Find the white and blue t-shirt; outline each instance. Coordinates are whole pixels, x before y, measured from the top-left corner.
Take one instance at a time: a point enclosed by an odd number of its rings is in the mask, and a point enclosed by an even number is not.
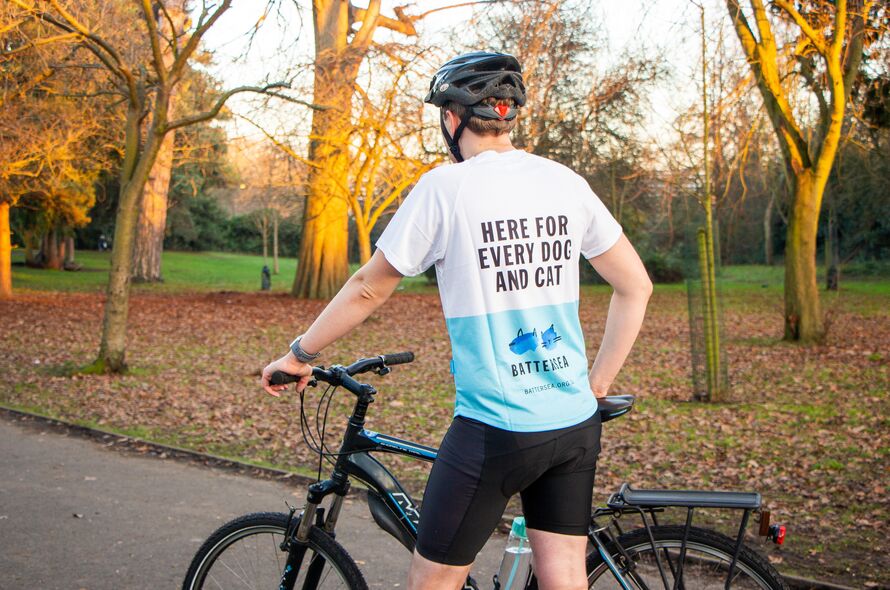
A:
[[[415,276],[435,263],[442,305],[452,346],[452,367],[457,391],[455,413],[502,429],[527,432],[569,427],[591,417],[598,405],[588,383],[585,344],[578,316],[579,292],[579,256],[590,259],[613,247],[623,230],[582,177],[559,163],[518,150],[505,152],[485,151],[462,163],[438,167],[424,175],[404,201],[376,244],[386,258],[402,275]]]

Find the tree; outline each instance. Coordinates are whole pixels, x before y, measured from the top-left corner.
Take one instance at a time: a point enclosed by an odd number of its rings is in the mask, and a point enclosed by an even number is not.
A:
[[[352,129],[352,110],[354,87],[361,65],[373,41],[375,31],[381,27],[410,36],[416,35],[413,18],[406,15],[402,7],[395,7],[396,20],[380,14],[381,0],[370,0],[367,9],[356,8],[349,0],[313,0],[313,16],[315,39],[315,63],[313,103],[326,108],[313,111],[308,158],[311,163],[307,181],[307,197],[298,266],[292,290],[293,296],[309,298],[331,298],[348,278],[348,221],[349,203],[344,191],[349,168],[349,140]]]
[[[374,75],[364,84],[368,90],[357,84],[356,89],[360,97],[361,109],[354,124],[351,143],[351,164],[346,192],[348,202],[355,223],[359,249],[360,263],[365,264],[371,257],[371,232],[378,222],[421,176],[444,158],[438,153],[432,159],[420,149],[423,143],[422,110],[417,108],[417,101],[406,86],[406,79],[412,72],[420,55],[399,55],[398,47],[381,53],[382,62],[373,64]]]
[[[106,104],[87,98],[96,83],[95,76],[81,68],[80,60],[70,48],[59,45],[40,45],[32,42],[27,27],[19,27],[11,16],[9,6],[5,6],[0,18],[3,25],[0,41],[0,80],[4,91],[0,100],[0,297],[12,294],[10,208],[17,207],[25,211],[17,216],[17,232],[25,245],[26,262],[60,270],[64,261],[73,262],[73,241],[70,234],[71,230],[89,221],[87,214],[94,201],[94,183],[100,171],[109,165],[108,151],[103,147],[112,137]],[[39,261],[32,253],[40,247]],[[76,83],[78,92],[68,90]]]
[[[607,52],[596,16],[589,3],[579,1],[547,0],[532,2],[514,0],[493,5],[479,14],[475,39],[469,42],[471,46],[485,45],[515,55],[522,65],[527,91],[527,102],[513,134],[514,143],[535,153],[561,162],[587,178],[593,177],[598,166],[636,149],[634,132],[644,121],[645,94],[649,86],[664,74],[659,62],[644,55],[622,55],[607,69],[595,67]]]
[[[156,282],[162,280],[161,267],[161,256],[166,225],[169,192],[173,166],[176,130],[167,133],[160,145],[157,157],[146,181],[139,210],[134,248],[133,279],[139,282]],[[183,38],[183,32],[188,28],[188,18],[183,6],[169,6],[164,16],[159,11],[157,25],[159,34],[174,41],[164,45],[161,50],[162,67],[169,69],[175,58],[174,50]],[[178,88],[170,95],[170,112],[173,113],[182,88]],[[179,86],[188,86],[185,82]]]
[[[738,0],[726,0],[730,17],[763,99],[765,109],[773,126],[793,188],[793,194],[786,239],[785,266],[785,339],[805,342],[817,341],[825,335],[816,279],[816,240],[823,196],[840,142],[852,86],[858,72],[867,35],[867,25],[875,5],[871,0],[808,0],[801,2],[774,0],[769,11],[762,0],[749,0],[749,13],[753,15],[756,34]],[[818,106],[818,114],[810,127],[806,128],[807,119],[793,109],[783,78],[790,64],[784,62],[786,55],[790,55],[799,74],[813,93]],[[787,27],[791,38],[786,47],[780,47],[772,20],[777,20]]]
[[[106,92],[119,96],[126,107],[125,136],[119,173],[120,189],[99,357],[88,370],[98,372],[121,372],[126,370],[125,353],[131,271],[140,201],[146,182],[167,134],[177,129],[212,119],[218,115],[230,97],[241,92],[268,92],[284,87],[285,83],[268,83],[257,86],[242,86],[223,91],[206,110],[171,118],[170,100],[205,34],[231,6],[231,0],[223,0],[213,5],[203,4],[194,21],[180,38],[164,35],[158,25],[160,18],[172,22],[170,6],[182,7],[181,2],[97,0],[48,0],[39,4],[26,0],[8,0],[20,10],[20,18],[38,29],[34,44],[65,40],[90,53],[98,66],[105,68],[109,74]],[[145,36],[134,39],[132,33],[135,22],[143,26]],[[164,53],[168,47],[174,58],[170,66],[165,66]],[[107,26],[110,21],[118,26]]]
[[[272,241],[273,274],[279,274],[279,227],[280,221],[298,213],[302,204],[301,195],[306,174],[304,165],[277,147],[265,144],[245,144],[229,156],[240,178],[240,188],[235,199],[240,210],[248,213],[253,224],[261,235],[264,264],[267,264],[270,236]]]

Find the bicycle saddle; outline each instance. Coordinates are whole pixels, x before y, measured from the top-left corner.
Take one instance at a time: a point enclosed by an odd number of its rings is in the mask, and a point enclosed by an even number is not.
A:
[[[616,395],[597,399],[598,405],[598,410],[603,423],[618,417],[629,412],[632,408],[636,397],[632,395]]]

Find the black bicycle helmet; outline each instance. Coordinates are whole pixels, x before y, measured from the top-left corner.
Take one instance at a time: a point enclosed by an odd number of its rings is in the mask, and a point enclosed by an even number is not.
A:
[[[451,101],[469,107],[471,115],[486,119],[511,120],[517,116],[518,112],[516,108],[524,105],[526,101],[525,89],[522,77],[520,64],[513,55],[479,51],[461,55],[449,61],[438,70],[430,84],[430,89],[424,101],[440,107]],[[443,110],[441,114],[440,126],[450,150],[458,162],[463,161],[458,145],[459,139],[468,121],[469,117],[461,121],[455,131],[453,137],[447,132]],[[492,97],[499,99],[513,99],[515,107],[504,106],[478,105],[482,100]]]

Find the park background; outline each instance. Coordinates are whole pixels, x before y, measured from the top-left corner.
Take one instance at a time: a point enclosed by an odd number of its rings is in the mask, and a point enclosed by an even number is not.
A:
[[[768,548],[770,561],[784,572],[871,588],[889,584],[887,425],[890,346],[890,13],[883,2],[627,2],[537,1],[380,3],[376,2],[179,2],[2,0],[0,141],[0,401],[3,405],[107,430],[309,474],[315,460],[298,435],[296,399],[264,397],[257,385],[259,369],[307,326],[344,281],[373,252],[373,241],[422,173],[446,162],[435,112],[420,103],[436,66],[461,51],[482,48],[515,53],[523,64],[530,97],[514,135],[516,146],[567,164],[588,180],[640,252],[656,285],[642,334],[613,391],[638,395],[635,412],[607,426],[596,491],[598,502],[625,480],[639,486],[759,490],[776,519],[789,523],[788,545]],[[327,363],[410,349],[419,359],[376,383],[382,393],[371,414],[371,428],[436,446],[454,409],[449,347],[433,275],[406,279],[393,299],[360,329],[324,352]],[[611,292],[584,262],[581,313],[590,355],[596,352]],[[425,469],[409,462],[395,467],[420,492]],[[271,290],[260,291],[262,266],[270,268]],[[342,417],[349,400],[336,397],[332,412]]]

